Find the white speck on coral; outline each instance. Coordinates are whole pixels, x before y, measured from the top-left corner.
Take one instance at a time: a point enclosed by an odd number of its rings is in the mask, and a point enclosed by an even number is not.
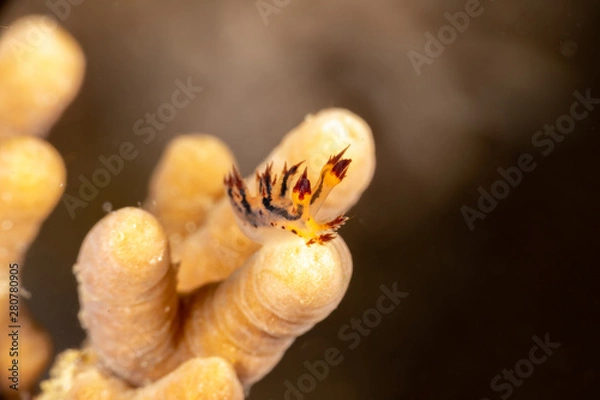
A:
[[[10,220],[4,220],[1,225],[2,230],[8,230],[12,229],[13,225],[14,225],[12,221]]]
[[[343,123],[339,121],[335,120],[330,120],[332,121],[327,121],[323,126],[323,130],[328,131],[335,132],[338,136],[343,137],[347,136],[346,135],[346,130]]]
[[[102,208],[104,212],[108,213],[112,211],[113,210],[113,206],[111,202],[105,202],[102,204]]]

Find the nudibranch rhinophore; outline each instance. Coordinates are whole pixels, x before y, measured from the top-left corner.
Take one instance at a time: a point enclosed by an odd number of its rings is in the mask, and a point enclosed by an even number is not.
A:
[[[289,168],[285,163],[279,180],[277,175],[272,175],[273,163],[267,164],[263,173],[256,172],[258,189],[255,195],[251,194],[244,180],[234,165],[232,172],[224,180],[229,198],[237,221],[244,233],[256,242],[263,243],[275,237],[281,237],[281,231],[287,235],[291,233],[305,240],[307,245],[323,244],[335,238],[335,233],[346,221],[347,217],[341,215],[330,221],[319,222],[314,219],[316,214],[333,188],[343,180],[352,160],[342,158],[349,146],[335,156],[331,156],[320,172],[319,178],[313,190],[311,183],[307,176],[307,167],[291,189],[290,181],[297,173],[303,161]]]

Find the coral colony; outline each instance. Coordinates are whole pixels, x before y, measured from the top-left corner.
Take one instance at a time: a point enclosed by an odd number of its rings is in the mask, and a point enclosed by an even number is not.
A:
[[[129,400],[162,399],[202,399],[242,400],[250,386],[272,371],[294,340],[324,319],[338,306],[347,290],[354,268],[349,248],[335,232],[346,220],[345,213],[357,202],[370,183],[375,169],[375,149],[371,129],[360,117],[345,109],[327,109],[306,117],[265,159],[273,161],[257,174],[257,180],[244,180],[236,170],[229,172],[236,159],[227,146],[214,136],[203,134],[180,135],[171,140],[152,175],[144,207],[127,207],[108,213],[90,229],[82,244],[73,270],[77,279],[80,309],[78,315],[87,337],[81,348],[68,349],[57,356],[48,379],[40,384],[39,400],[100,399]],[[49,335],[34,323],[24,304],[18,304],[21,264],[40,227],[65,192],[67,172],[61,155],[43,138],[78,93],[85,72],[85,57],[77,42],[54,22],[44,17],[28,16],[16,22],[0,38],[0,262],[9,268],[0,269],[0,302],[19,315],[9,320],[9,313],[0,314],[0,322],[13,334],[0,336],[0,367],[12,375],[0,383],[0,394],[10,399],[30,397],[52,354]],[[300,175],[301,159],[323,168],[311,184],[308,167]],[[89,206],[100,208],[106,199],[90,200]],[[279,176],[273,174],[273,165],[283,166]],[[346,176],[352,159],[353,174]]]
[[[44,138],[65,109],[75,97],[83,81],[85,61],[82,49],[70,35],[46,17],[29,16],[14,22],[9,29],[0,29],[0,266],[0,306],[0,323],[3,333],[0,338],[0,397],[8,399],[27,398],[53,354],[50,336],[33,319],[22,297],[27,293],[22,286],[21,275],[27,249],[35,238],[42,224],[60,199],[65,187],[66,171],[62,157]]]
[[[335,232],[372,179],[375,165],[374,143],[370,129],[363,120],[345,109],[329,109],[307,117],[299,126],[288,133],[266,159],[271,161],[256,178],[244,180],[236,170],[227,174],[235,160],[227,146],[214,136],[197,134],[178,136],[169,144],[152,177],[145,209],[128,207],[109,213],[90,230],[82,245],[75,268],[81,308],[78,315],[88,335],[85,348],[65,351],[58,357],[47,381],[43,382],[41,400],[89,398],[137,399],[179,398],[241,400],[250,387],[271,371],[295,339],[328,316],[341,302],[352,276],[352,257],[346,244]],[[307,160],[307,165],[324,165],[311,185],[308,168],[301,172],[299,160]],[[283,166],[279,177],[272,174],[274,164]],[[317,210],[326,222],[314,220]],[[356,169],[347,174],[351,160]]]

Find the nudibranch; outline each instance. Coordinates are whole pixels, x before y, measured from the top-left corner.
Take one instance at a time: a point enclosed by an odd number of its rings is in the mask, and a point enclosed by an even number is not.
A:
[[[323,244],[335,238],[336,232],[348,218],[341,215],[330,221],[316,221],[315,216],[329,194],[346,176],[351,160],[342,158],[349,146],[335,156],[331,156],[322,168],[314,190],[307,175],[308,171],[306,167],[292,187],[290,182],[298,172],[304,161],[289,167],[285,162],[280,178],[272,173],[273,163],[268,163],[262,173],[256,172],[257,194],[251,194],[244,180],[235,166],[224,181],[231,204],[239,226],[246,235],[257,242],[263,243],[276,237],[280,238],[291,233],[305,240],[307,245]]]

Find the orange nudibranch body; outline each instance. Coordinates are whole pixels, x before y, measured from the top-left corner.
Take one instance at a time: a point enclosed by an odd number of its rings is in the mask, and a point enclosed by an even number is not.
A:
[[[285,163],[280,178],[276,175],[272,175],[272,163],[267,165],[264,172],[255,174],[258,184],[258,193],[251,195],[245,182],[236,168],[224,179],[230,201],[237,220],[244,233],[257,242],[262,243],[281,232],[291,233],[305,240],[307,245],[327,243],[336,236],[335,232],[345,223],[347,217],[341,215],[331,221],[321,222],[315,220],[315,215],[333,188],[343,180],[352,160],[342,158],[348,147],[338,154],[330,157],[322,169],[314,189],[308,177],[306,167],[292,188],[290,181],[297,173],[303,161],[289,168]]]

